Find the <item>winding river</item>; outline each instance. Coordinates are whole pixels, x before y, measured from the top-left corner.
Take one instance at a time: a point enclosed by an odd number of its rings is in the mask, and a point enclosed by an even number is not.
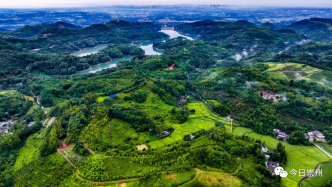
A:
[[[76,73],[79,74],[83,74],[94,73],[103,69],[105,69],[115,67],[118,62],[126,60],[129,60],[133,58],[132,56],[125,56],[125,58],[119,59],[112,59],[112,61],[107,63],[104,63],[96,65],[91,65],[90,69],[78,72]],[[140,48],[144,50],[145,51],[145,55],[158,55],[162,54],[162,50],[158,50],[154,48],[153,47],[153,43],[157,41],[162,41],[164,42],[166,40],[153,40],[149,41],[146,41],[141,44]],[[109,45],[107,44],[101,44],[95,47],[82,49],[79,51],[71,54],[80,57],[86,56],[92,54],[99,53],[97,52],[103,49],[104,49]],[[173,30],[162,30],[159,32],[162,32],[167,34],[171,37],[169,39],[175,38],[179,36],[185,37],[186,38],[190,40],[194,40],[199,39],[196,35],[183,35]]]

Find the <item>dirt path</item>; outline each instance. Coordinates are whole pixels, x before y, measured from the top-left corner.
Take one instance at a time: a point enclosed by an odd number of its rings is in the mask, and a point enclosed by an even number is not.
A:
[[[31,90],[30,91],[30,93],[34,96],[32,97],[36,97]]]
[[[56,118],[55,117],[51,117],[47,122],[46,128],[52,124],[55,120]]]
[[[186,184],[188,184],[195,180],[201,172],[201,170],[197,168],[194,168],[197,172],[194,178],[187,182],[179,186],[182,186]]]
[[[43,123],[42,126],[45,126],[45,124],[49,119],[50,118],[46,118]]]
[[[110,136],[110,132],[109,134],[111,126],[110,122],[108,122],[109,126],[107,134],[109,141],[112,143],[113,147],[114,149],[115,147],[115,145]]]
[[[240,163],[236,170],[233,174],[236,174],[241,166],[242,164],[242,159],[240,157]]]
[[[114,183],[121,183],[123,184],[131,181],[135,181],[144,178],[142,177],[135,178],[129,179],[125,179],[110,181],[103,181],[101,182],[93,181],[85,179],[78,175],[77,168],[61,151],[58,151],[58,153],[60,153],[69,163],[71,165],[75,168],[75,174],[78,179],[79,177],[79,179],[89,183],[96,184]]]
[[[232,133],[233,121],[233,120],[230,116],[230,115],[226,118],[229,119],[231,122],[231,128],[230,133]]]

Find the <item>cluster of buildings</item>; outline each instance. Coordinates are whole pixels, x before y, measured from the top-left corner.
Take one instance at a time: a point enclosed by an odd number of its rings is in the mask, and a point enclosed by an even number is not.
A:
[[[0,122],[0,132],[3,132],[8,133],[8,131],[9,127],[15,123],[17,121],[13,121],[12,119],[9,120],[4,122]]]
[[[315,130],[316,131],[312,131],[304,134],[307,140],[308,138],[309,140],[309,142],[314,142],[314,140],[323,141],[321,142],[326,142],[325,136],[319,131]]]
[[[287,141],[289,139],[289,135],[288,135],[284,132],[283,132],[279,129],[273,129],[274,132],[277,133],[277,137],[275,138],[280,139],[284,140],[282,141]]]
[[[280,94],[276,94],[276,93],[263,90],[258,92],[262,93],[262,95],[263,99],[267,100],[272,99],[275,101],[281,97],[281,96]]]
[[[267,162],[265,162],[266,168],[267,170],[271,171],[272,175],[276,174],[275,173],[275,168],[280,166],[279,163],[273,161],[269,159],[269,155],[265,155],[267,156]]]
[[[161,138],[167,137],[171,134],[167,131],[162,131],[162,135],[160,137],[160,135],[156,133],[156,137],[157,135],[160,139]],[[152,132],[152,129],[149,129],[150,132]]]
[[[270,172],[274,175],[275,173],[274,172],[275,168],[280,166],[279,163],[272,161],[272,159],[270,159],[270,155],[265,154],[267,155],[265,155],[267,161],[265,163],[266,169],[270,171],[272,171]],[[265,153],[269,153],[271,154],[276,153],[276,150],[274,150],[268,151],[268,148],[267,148],[262,145],[261,148],[262,148],[262,152]]]

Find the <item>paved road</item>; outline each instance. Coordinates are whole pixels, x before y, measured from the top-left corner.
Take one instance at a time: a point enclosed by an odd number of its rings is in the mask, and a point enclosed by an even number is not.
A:
[[[314,144],[315,146],[328,156],[332,159],[332,156],[318,145],[316,144]]]

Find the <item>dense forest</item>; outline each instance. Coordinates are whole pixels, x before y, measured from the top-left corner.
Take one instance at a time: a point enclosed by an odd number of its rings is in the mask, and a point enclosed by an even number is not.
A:
[[[76,26],[61,22],[31,26],[26,26],[12,33],[8,33],[1,35],[0,53],[3,57],[0,64],[1,69],[0,74],[4,79],[1,82],[6,81],[10,84],[13,80],[9,77],[15,76],[22,77],[35,70],[51,75],[69,75],[74,74],[78,71],[89,69],[90,65],[95,65],[101,63],[109,62],[113,58],[123,58],[124,55],[141,55],[145,53],[142,50],[134,46],[132,47],[120,46],[121,44],[130,43],[139,40],[147,40],[165,38],[169,36],[159,31],[160,26],[150,23],[135,23],[118,20],[114,20],[103,24],[96,24],[85,28],[81,28]],[[104,50],[103,53],[84,58],[80,58],[70,55],[73,52],[84,48],[97,46],[99,44],[110,44],[110,47]],[[17,38],[17,36],[23,37],[26,36],[31,38],[27,39]]]
[[[332,49],[329,43],[304,35],[293,28],[282,28],[267,24],[257,26],[247,21],[219,22],[208,20],[179,25],[175,28],[180,32],[200,35],[201,40],[191,40],[181,37],[153,43],[153,47],[164,51],[161,55],[144,55],[144,50],[128,43],[146,40],[168,38],[166,34],[159,32],[160,26],[150,23],[137,23],[113,20],[104,24],[97,24],[84,28],[61,23],[26,26],[14,32],[1,35],[0,51],[3,55],[1,61],[0,122],[15,121],[0,127],[0,186],[95,186],[96,182],[102,186],[125,183],[129,186],[185,186],[189,187],[206,186],[269,186],[273,187],[298,184],[302,178],[290,182],[266,169],[266,161],[273,161],[286,168],[289,164],[300,165],[293,155],[294,148],[311,150],[305,153],[308,160],[313,153],[318,154],[320,150],[311,143],[304,134],[317,129],[324,134],[326,141],[323,145],[329,147],[332,139],[332,89],[329,57]],[[107,63],[117,58],[122,58],[129,55],[134,56],[129,60],[120,61],[116,67],[82,75],[76,73],[102,63]],[[106,43],[109,45],[97,53],[81,57],[69,54],[73,51]],[[287,141],[276,137],[275,128],[289,135]],[[264,145],[273,151],[264,153]],[[290,63],[295,64],[293,68],[286,65]],[[312,167],[327,160],[318,161]],[[35,72],[43,73],[48,76],[41,76]],[[325,187],[332,182],[326,181]],[[30,51],[37,48],[41,50]]]

